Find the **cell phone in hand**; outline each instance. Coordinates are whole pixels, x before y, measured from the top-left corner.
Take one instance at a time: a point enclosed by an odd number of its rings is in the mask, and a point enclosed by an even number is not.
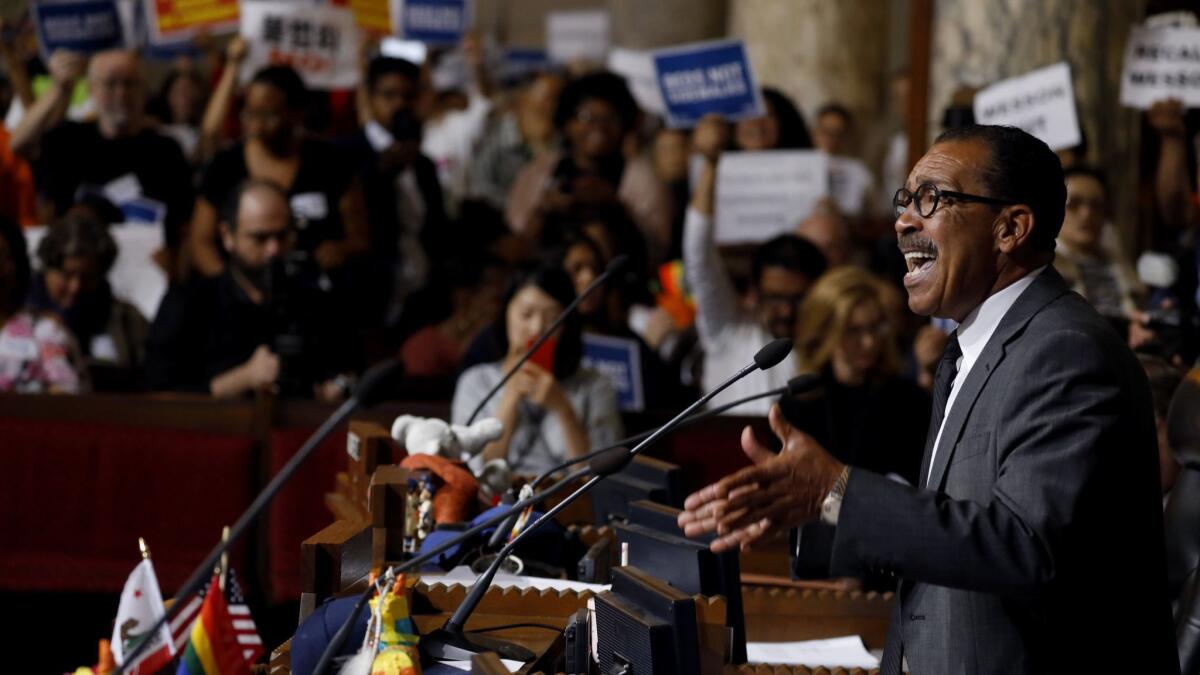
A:
[[[551,336],[531,355],[529,362],[533,363],[550,373],[554,373],[554,365],[557,342],[556,338]],[[527,349],[532,346],[535,340],[530,340],[525,348]]]

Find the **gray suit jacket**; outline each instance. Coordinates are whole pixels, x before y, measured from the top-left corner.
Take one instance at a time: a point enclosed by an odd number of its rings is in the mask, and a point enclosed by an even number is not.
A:
[[[901,647],[913,674],[1114,672],[1179,673],[1166,588],[1155,430],[1149,388],[1139,363],[1112,328],[1049,267],[1026,289],[1006,314],[967,377],[948,416],[928,486],[918,490],[858,469],[852,471],[840,513],[831,562],[834,575],[890,574],[900,579],[888,657]],[[930,447],[938,429],[931,425],[921,475],[928,474]]]

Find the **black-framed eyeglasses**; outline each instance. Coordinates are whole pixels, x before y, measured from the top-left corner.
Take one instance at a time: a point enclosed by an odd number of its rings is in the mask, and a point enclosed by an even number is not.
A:
[[[924,218],[931,217],[941,202],[943,198],[964,202],[973,202],[1001,206],[1007,206],[1016,205],[1015,201],[977,195],[941,189],[934,183],[927,182],[920,184],[914,192],[902,187],[895,194],[893,198],[893,205],[896,216],[900,215],[907,209],[908,205],[915,201],[917,213]]]

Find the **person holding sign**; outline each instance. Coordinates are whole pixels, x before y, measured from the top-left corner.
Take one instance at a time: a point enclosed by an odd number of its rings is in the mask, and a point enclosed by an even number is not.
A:
[[[474,462],[476,470],[489,460],[505,459],[516,472],[535,474],[559,464],[564,459],[584,454],[588,449],[613,443],[621,434],[621,423],[614,389],[601,374],[580,366],[582,346],[579,314],[572,314],[558,330],[483,408],[481,414],[499,419],[505,429],[500,439],[488,444]],[[575,292],[571,279],[558,267],[547,265],[517,271],[503,299],[495,330],[505,355],[501,361],[476,365],[463,372],[458,381],[452,404],[452,424],[464,424],[483,396],[487,394],[563,309],[574,300]]]
[[[747,151],[782,149],[808,149],[814,146],[807,126],[802,115],[791,100],[777,89],[767,87],[762,89],[762,95],[767,114],[763,116],[744,120],[737,122],[734,128],[733,141],[737,150]]]
[[[510,191],[505,216],[512,231],[530,241],[538,241],[547,216],[581,210],[598,210],[619,205],[626,210],[645,238],[650,265],[654,266],[663,261],[669,245],[671,230],[670,196],[664,184],[658,179],[650,162],[642,157],[626,158],[623,152],[623,140],[634,128],[639,111],[623,79],[613,73],[601,72],[584,76],[568,84],[562,92],[555,115],[555,123],[563,138],[563,151],[537,157],[520,172]]]
[[[685,277],[696,304],[696,325],[700,343],[705,353],[701,388],[708,392],[753,356],[754,351],[772,338],[793,337],[799,309],[808,289],[826,270],[826,259],[813,244],[792,234],[781,235],[759,245],[755,252],[749,296],[745,304],[737,295],[725,270],[713,237],[713,209],[716,167],[721,151],[728,143],[728,125],[717,116],[708,116],[695,128],[693,144],[705,161],[685,219],[683,247]],[[798,372],[794,354],[790,354],[778,367],[752,374],[731,386],[712,402],[713,406],[782,386]],[[765,400],[744,405],[732,410],[732,414],[766,414],[771,402]]]

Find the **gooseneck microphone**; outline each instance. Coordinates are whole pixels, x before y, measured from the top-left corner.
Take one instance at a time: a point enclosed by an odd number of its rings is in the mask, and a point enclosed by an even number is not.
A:
[[[582,301],[602,286],[604,282],[628,263],[629,257],[625,254],[620,254],[611,260],[604,271],[599,275],[586,287],[573,300],[538,337],[515,364],[506,371],[504,375],[499,381],[479,402],[466,422],[466,426],[470,426],[475,420],[485,406],[532,356],[541,346],[566,320]]]
[[[393,359],[379,363],[368,370],[360,380],[353,395],[334,411],[280,470],[230,528],[227,538],[217,544],[195,569],[176,594],[170,607],[133,647],[116,669],[117,674],[124,672],[126,664],[136,663],[137,658],[152,641],[148,638],[157,635],[160,628],[176,616],[185,604],[184,600],[197,592],[212,575],[212,571],[222,555],[228,551],[319,445],[351,414],[360,408],[374,405],[387,396],[393,385],[404,374],[400,363]]]
[[[606,477],[621,470],[640,452],[676,427],[715,396],[751,372],[769,369],[783,360],[792,349],[792,339],[782,338],[769,343],[755,354],[753,361],[686,408],[631,449],[615,448],[595,455],[589,462],[589,467],[594,473],[590,479],[529,525],[503,547],[487,570],[479,576],[467,596],[443,626],[421,639],[420,646],[427,655],[439,659],[463,660],[483,651],[496,651],[503,657],[529,662],[534,655],[522,647],[477,634],[468,635],[463,631],[466,622],[483,597],[505,559],[531,533],[547,522]]]

